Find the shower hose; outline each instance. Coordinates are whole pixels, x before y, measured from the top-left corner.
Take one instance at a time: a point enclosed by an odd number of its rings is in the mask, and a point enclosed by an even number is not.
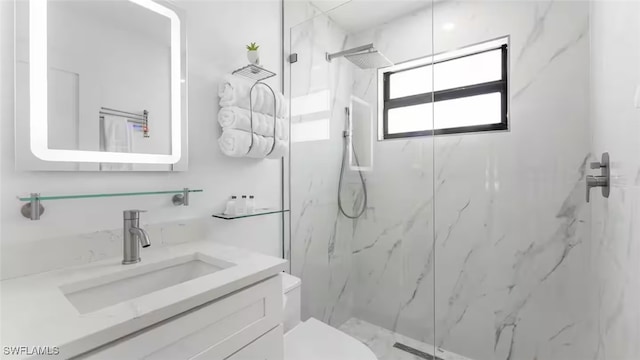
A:
[[[352,145],[352,150],[354,157],[355,163],[358,168],[358,172],[360,180],[362,185],[363,193],[363,201],[361,209],[354,215],[347,213],[343,207],[342,202],[341,195],[342,185],[344,178],[344,174],[346,166],[347,159],[347,155],[349,144],[348,140],[351,135],[350,135],[349,131],[345,131],[343,137],[343,145],[342,158],[338,188],[338,206],[341,213],[346,217],[350,219],[356,219],[363,215],[367,207],[368,197],[366,183],[360,167],[359,161],[354,147]]]

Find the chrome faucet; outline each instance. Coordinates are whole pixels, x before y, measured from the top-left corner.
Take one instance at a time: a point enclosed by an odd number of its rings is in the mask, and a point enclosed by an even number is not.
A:
[[[123,259],[122,263],[124,265],[137,263],[141,261],[140,255],[140,246],[145,248],[151,245],[150,239],[148,233],[140,227],[139,222],[140,213],[146,211],[142,210],[127,210],[123,212]]]

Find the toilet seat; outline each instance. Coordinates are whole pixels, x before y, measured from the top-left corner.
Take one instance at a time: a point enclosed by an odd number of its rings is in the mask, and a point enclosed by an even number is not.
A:
[[[366,345],[346,334],[336,329],[313,318],[311,318],[300,324],[284,335],[284,360],[378,360],[374,354]]]

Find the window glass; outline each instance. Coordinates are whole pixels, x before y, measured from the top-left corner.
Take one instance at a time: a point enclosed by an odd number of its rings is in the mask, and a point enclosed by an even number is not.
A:
[[[394,134],[428,130],[432,130],[432,103],[409,106],[390,109],[388,113],[388,134]]]
[[[455,128],[478,125],[497,124],[501,122],[501,93],[492,93],[437,102],[435,104],[435,123],[433,120],[432,103],[390,109],[388,115],[388,133],[393,134],[441,129]]]
[[[394,73],[389,77],[390,85],[390,98],[394,99],[419,94],[427,93],[432,91],[432,66],[430,65]]]
[[[435,129],[455,128],[478,125],[496,124],[501,122],[501,93],[492,93],[437,102],[435,105],[435,121],[434,125]]]
[[[438,63],[435,66],[434,92],[482,83],[501,80],[502,75],[501,58],[501,49],[494,50]],[[432,64],[390,74],[390,99],[393,99],[432,92]]]
[[[381,69],[379,74],[384,81],[379,86],[384,101],[379,118],[384,122],[379,139],[470,132],[504,130],[508,129],[507,101],[508,87],[507,71],[508,37],[425,58]],[[434,64],[430,63],[435,58],[440,60]]]
[[[502,74],[502,68],[501,49],[495,50],[438,63],[435,66],[435,85],[435,91],[457,88],[477,84],[501,80]]]

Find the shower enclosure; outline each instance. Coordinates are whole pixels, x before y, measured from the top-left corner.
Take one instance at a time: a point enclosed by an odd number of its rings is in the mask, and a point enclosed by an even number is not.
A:
[[[292,273],[302,279],[302,318],[315,317],[346,332],[368,344],[381,359],[419,359],[456,353],[470,359],[603,359],[630,360],[640,358],[640,279],[640,99],[640,4],[636,2],[580,1],[388,1],[356,0],[348,1],[285,1],[285,88],[291,104],[291,151],[289,162],[290,238],[286,250]],[[601,174],[599,160],[606,151],[611,159],[608,197],[602,197],[600,188],[592,189],[590,202],[586,202],[586,176]]]

